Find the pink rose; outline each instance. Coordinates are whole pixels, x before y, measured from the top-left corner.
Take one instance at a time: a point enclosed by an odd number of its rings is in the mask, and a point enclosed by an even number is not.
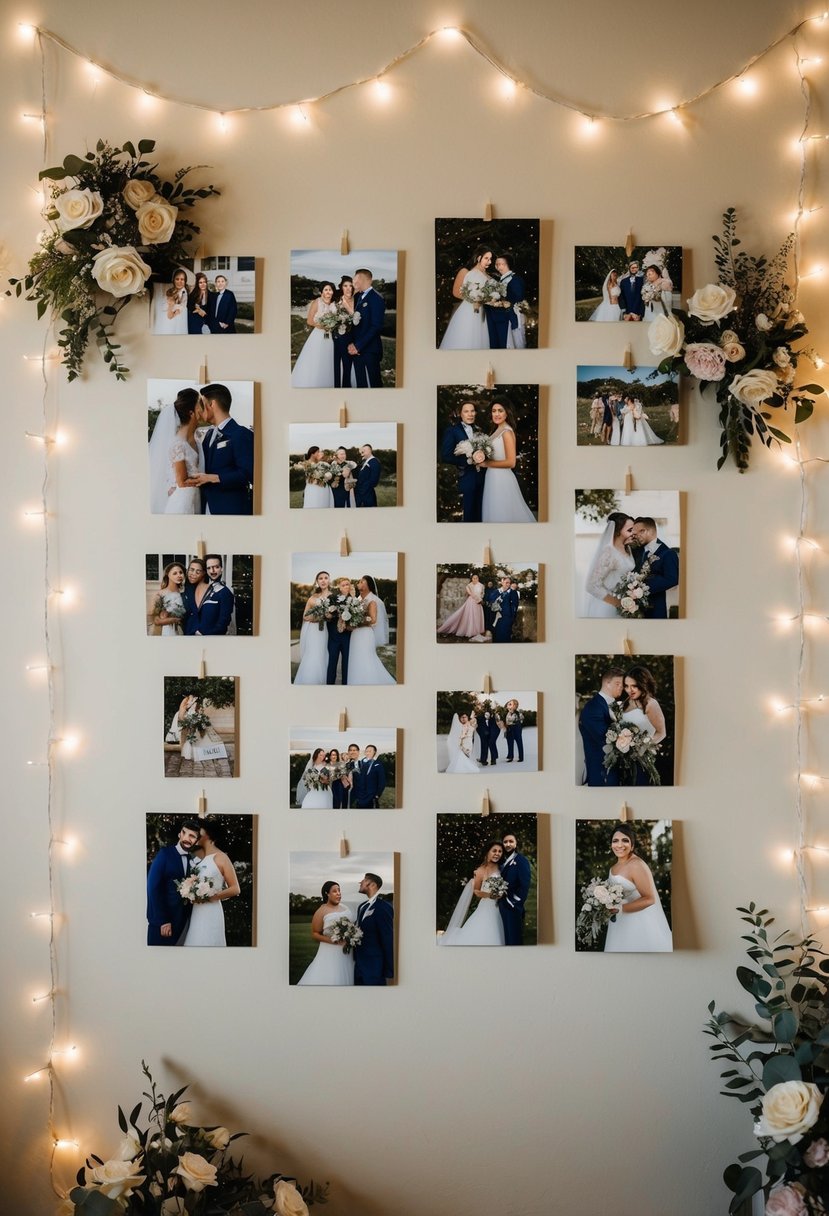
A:
[[[722,380],[725,374],[725,354],[720,347],[712,343],[690,343],[685,346],[684,357],[690,373],[698,379],[711,382]]]
[[[811,1168],[820,1168],[829,1163],[829,1142],[824,1138],[818,1138],[807,1148],[803,1156],[805,1164]]]
[[[617,750],[624,754],[628,752],[633,743],[633,733],[627,728],[623,728],[619,733],[616,742],[616,746]]]
[[[802,1197],[801,1188],[785,1185],[774,1190],[771,1194],[765,1206],[765,1216],[808,1216],[808,1211]]]

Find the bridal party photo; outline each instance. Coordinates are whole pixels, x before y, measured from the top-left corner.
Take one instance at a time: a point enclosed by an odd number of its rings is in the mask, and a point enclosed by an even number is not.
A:
[[[254,256],[223,255],[192,259],[187,259],[173,269],[169,282],[152,284],[151,333],[158,335],[192,335],[203,337],[256,332],[256,260]]]
[[[380,507],[397,507],[398,503],[398,471],[399,425],[391,422],[353,423],[341,428],[335,423],[293,423],[289,425],[289,491],[291,508],[308,509],[360,509]]]
[[[292,682],[296,684],[329,685],[392,685],[398,682],[399,667],[398,636],[398,553],[353,553],[345,557],[329,552],[293,553],[291,560],[290,656]]]
[[[291,388],[395,388],[397,381],[398,252],[391,250],[364,249],[345,254],[330,250],[291,250],[290,263],[290,308]]]
[[[531,813],[493,813],[484,817],[479,814],[438,814],[436,830],[436,932],[438,946],[531,946],[537,944],[538,842],[538,816]]]
[[[149,468],[150,512],[165,515],[250,515],[258,510],[258,488],[255,484],[255,394],[253,381],[224,381],[200,385],[194,381],[166,379],[147,380],[147,415]]]
[[[585,365],[577,368],[576,417],[577,445],[594,447],[658,447],[682,442],[680,427],[679,377],[674,372],[663,373],[653,367],[638,367],[630,371],[621,366]]]
[[[438,350],[530,349],[538,347],[540,236],[540,221],[536,219],[505,219],[494,220],[441,218],[435,221],[436,337]]]
[[[663,620],[676,619],[683,614],[683,599],[680,589],[681,563],[680,541],[681,535],[680,492],[671,490],[618,491],[617,490],[575,490],[574,532],[575,610],[578,617]]]
[[[151,946],[230,947],[255,945],[255,850],[256,816],[249,814],[227,814],[202,816],[162,813],[146,814],[146,888],[147,944]]]
[[[673,827],[671,819],[643,819],[624,822],[591,819],[576,821],[575,902],[575,948],[577,952],[619,952],[630,953],[671,952],[673,948],[671,897],[672,889]]]
[[[645,323],[668,316],[677,308],[682,308],[683,291],[682,282],[683,251],[681,246],[641,245],[632,249],[629,255],[623,247],[605,246],[575,246],[575,321]]]
[[[436,478],[437,522],[466,523],[534,523],[545,517],[540,508],[543,496],[539,453],[544,447],[544,437],[541,433],[538,385],[508,384],[488,389],[480,385],[442,385],[437,388]]]
[[[398,730],[387,727],[352,728],[343,732],[317,725],[292,727],[290,732],[289,755],[290,807],[306,810],[392,809],[400,805],[397,789]]]
[[[218,677],[168,676],[164,678],[163,703],[163,730],[164,776],[171,778],[230,778],[238,776],[238,679],[234,677]]]
[[[203,555],[183,553],[154,553],[145,555],[145,609],[146,629],[149,636],[173,637],[192,636],[250,636],[258,632],[257,591],[259,560],[254,555],[207,552]]]
[[[575,657],[575,696],[576,784],[595,787],[648,786],[674,786],[676,711],[674,660],[673,655],[652,655],[586,654]]]
[[[354,851],[346,859],[333,852],[294,852],[290,853],[289,922],[289,984],[299,986],[386,986],[396,981],[396,857],[395,853]]]
[[[436,723],[437,769],[440,774],[476,774],[499,767],[499,771],[510,773],[539,771],[539,694],[534,691],[513,691],[508,689],[489,693],[481,691],[438,691],[436,699]]]
[[[436,635],[438,643],[451,644],[461,643],[494,644],[533,642],[540,641],[539,632],[543,625],[543,609],[541,600],[540,568],[538,563],[515,562],[501,562],[488,565],[468,563],[441,564],[436,567]]]

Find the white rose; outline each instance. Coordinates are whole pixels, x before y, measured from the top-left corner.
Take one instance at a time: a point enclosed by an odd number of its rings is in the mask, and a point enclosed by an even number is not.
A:
[[[735,362],[745,357],[746,351],[735,331],[731,330],[725,330],[720,337],[720,345],[727,361],[731,362]]]
[[[778,371],[778,375],[781,382],[787,385],[793,384],[796,375],[794,366],[790,365],[788,367],[782,368]]]
[[[140,1142],[137,1137],[131,1134],[127,1134],[121,1142],[115,1154],[115,1159],[126,1161],[131,1161],[142,1152]]]
[[[146,282],[153,270],[144,262],[133,247],[113,247],[102,250],[94,257],[92,268],[92,276],[101,288],[116,297],[122,297],[143,291]]]
[[[755,323],[757,329],[762,332],[768,332],[772,327],[772,323],[765,314],[761,313],[756,316]]]
[[[636,607],[635,600],[629,596],[626,596],[621,599],[620,604],[621,607],[624,611],[629,613],[635,610]]]
[[[276,1182],[274,1189],[274,1210],[277,1216],[308,1216],[308,1209],[301,1195],[294,1184],[283,1179]]]
[[[770,371],[759,369],[754,369],[734,378],[729,386],[729,393],[745,405],[756,406],[772,397],[778,389],[778,380],[776,375]]]
[[[652,353],[662,358],[676,356],[681,352],[685,336],[685,329],[683,323],[672,314],[664,316],[659,316],[648,325],[648,339]]]
[[[773,356],[773,360],[776,366],[780,368],[787,368],[791,362],[791,355],[789,349],[781,346],[775,349]]]
[[[167,243],[174,232],[178,209],[160,199],[154,199],[140,205],[135,212],[140,234],[145,243],[152,244]]]
[[[227,1147],[231,1135],[226,1127],[218,1127],[206,1133],[206,1137],[208,1142],[214,1149],[223,1150]]]
[[[178,1166],[173,1172],[181,1177],[187,1189],[196,1192],[200,1192],[208,1186],[218,1186],[216,1167],[212,1165],[201,1155],[189,1152],[185,1152],[180,1158]]]
[[[755,1124],[754,1133],[756,1137],[767,1137],[777,1142],[787,1141],[795,1145],[817,1121],[823,1099],[819,1089],[814,1083],[799,1081],[786,1081],[773,1086],[763,1098],[761,1115]]]
[[[601,885],[594,888],[593,893],[594,898],[601,904],[606,905],[610,902],[609,892],[605,886]]]
[[[716,284],[708,284],[698,290],[687,300],[689,313],[706,325],[711,324],[722,319],[735,309],[736,294],[734,289]]]
[[[140,1174],[136,1171],[135,1162],[113,1159],[91,1169],[89,1173],[92,1180],[99,1185],[101,1191],[108,1197],[112,1199],[129,1196],[135,1188],[143,1184],[146,1179],[145,1175]]]
[[[103,213],[103,201],[99,192],[85,189],[68,189],[56,197],[53,204],[58,213],[58,224],[62,232],[79,228],[88,228]]]
[[[192,1106],[190,1102],[186,1101],[178,1104],[172,1109],[169,1116],[169,1120],[175,1123],[189,1124],[192,1118]]]
[[[125,202],[133,211],[137,211],[140,206],[156,197],[155,188],[151,182],[145,179],[135,178],[129,180],[124,187],[122,194]]]

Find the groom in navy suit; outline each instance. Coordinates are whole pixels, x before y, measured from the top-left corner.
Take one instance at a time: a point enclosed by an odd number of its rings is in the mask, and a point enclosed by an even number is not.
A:
[[[590,786],[618,786],[618,776],[614,770],[605,770],[603,760],[607,732],[613,721],[610,708],[623,693],[624,673],[619,667],[609,667],[602,674],[600,691],[587,701],[580,714],[578,726],[583,741],[586,773],[586,781],[581,782]]]
[[[351,329],[352,339],[347,348],[348,353],[352,358],[356,388],[382,388],[381,364],[382,360],[382,332],[385,316],[385,305],[383,299],[372,286],[373,277],[371,271],[363,268],[356,271],[353,277],[355,292],[355,313],[359,314],[359,324]]]
[[[190,853],[200,839],[201,825],[196,819],[185,819],[180,827],[177,843],[162,847],[154,858],[150,866],[147,879],[147,919],[148,923],[147,944],[153,946],[174,946],[179,944],[188,924],[192,906],[181,898],[176,887],[176,881],[184,878],[191,872]]]
[[[361,809],[378,808],[380,798],[386,786],[386,773],[383,763],[376,759],[378,749],[373,745],[366,745],[364,758],[358,761],[352,776],[354,794],[351,805]]]
[[[476,731],[480,737],[481,745],[480,763],[484,766],[497,764],[497,741],[500,734],[500,727],[495,713],[487,709],[477,717]]]
[[[195,589],[190,583],[186,584],[184,594],[187,610],[184,626],[184,635],[211,636],[226,635],[231,621],[234,607],[234,594],[222,581],[223,568],[221,556],[217,554],[208,554],[205,558],[205,565],[210,585],[200,604],[196,602]]]
[[[220,274],[215,277],[215,293],[212,314],[209,318],[212,334],[236,333],[235,323],[237,315],[237,301],[234,293],[227,288],[227,278]]]
[[[633,553],[636,570],[640,570],[646,560],[649,565],[649,572],[644,578],[650,590],[650,604],[644,614],[646,618],[659,619],[668,619],[666,592],[670,589],[677,586],[679,581],[679,561],[678,554],[658,537],[656,523],[652,517],[638,517],[634,522],[634,534],[640,545]]]
[[[371,445],[365,444],[360,447],[360,452],[363,462],[357,472],[355,492],[355,504],[357,508],[377,507],[376,487],[380,480],[381,470],[380,463],[374,455]]]
[[[483,452],[475,452],[472,456],[472,463],[468,463],[467,456],[454,454],[458,444],[471,438],[474,432],[478,430],[476,423],[477,414],[475,405],[471,402],[464,402],[461,407],[459,419],[448,427],[444,434],[441,442],[440,457],[442,462],[454,465],[458,470],[458,488],[461,495],[463,508],[463,522],[481,522],[483,493],[486,470],[480,467],[486,457]]]
[[[394,978],[394,914],[392,904],[378,897],[378,892],[382,885],[382,877],[372,873],[366,873],[359,885],[359,892],[369,898],[358,906],[356,924],[362,930],[363,938],[354,949],[355,968],[354,973],[354,984],[358,986],[385,986],[387,980]]]
[[[512,641],[512,634],[518,610],[519,600],[517,591],[512,590],[510,576],[502,576],[497,600],[493,604],[494,623],[493,628],[493,643],[507,643]]]
[[[500,864],[501,877],[508,883],[508,891],[497,903],[503,926],[506,946],[523,946],[523,933],[526,902],[531,883],[531,867],[527,858],[518,852],[518,842],[514,833],[506,833],[502,839],[504,854]]]
[[[194,476],[187,483],[200,486],[202,513],[220,515],[251,515],[253,510],[254,447],[253,433],[249,428],[238,424],[230,415],[232,400],[231,393],[225,385],[216,383],[205,386],[201,391],[200,406],[204,420],[212,425],[202,441],[201,446],[205,471]]]
[[[626,321],[643,321],[645,307],[642,297],[642,289],[644,282],[644,276],[638,261],[630,261],[628,271],[619,279],[620,295],[620,303],[622,311],[622,319]]]
[[[495,268],[500,277],[499,282],[503,285],[506,293],[503,302],[492,305],[485,305],[485,312],[490,348],[497,349],[506,349],[510,332],[518,329],[518,320],[514,305],[526,299],[526,291],[524,279],[514,273],[512,255],[500,254],[495,259]]]

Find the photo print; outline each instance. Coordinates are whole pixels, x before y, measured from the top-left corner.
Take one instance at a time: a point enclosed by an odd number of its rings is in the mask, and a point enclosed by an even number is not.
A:
[[[676,491],[620,491],[602,490],[575,490],[574,537],[575,581],[575,612],[580,618],[677,619],[680,612],[680,493]]]
[[[500,385],[490,389],[477,385],[445,385],[437,387],[437,522],[534,523],[539,519],[540,493],[540,434],[539,390],[537,385]]]
[[[663,819],[620,822],[590,819],[576,821],[575,908],[576,918],[575,947],[577,952],[669,952],[673,950],[671,901],[673,846],[672,821]]]
[[[537,942],[538,847],[537,814],[523,812],[515,814],[495,813],[483,817],[479,814],[438,814],[436,837],[436,920],[437,942],[439,946],[510,946],[533,945]]]
[[[329,809],[390,809],[399,807],[397,784],[398,730],[386,727],[350,728],[345,732],[313,726],[293,726],[290,732],[289,757],[290,806],[304,810]]]
[[[258,559],[252,555],[209,552],[202,557],[196,553],[155,553],[145,555],[145,600],[147,632],[149,636],[175,637],[188,636],[251,636],[258,631],[257,606]]]
[[[575,656],[576,725],[576,784],[594,787],[647,786],[672,786],[674,782],[676,712],[674,666],[674,657],[670,655],[647,655],[592,654]]]
[[[437,772],[451,774],[476,774],[500,764],[504,772],[538,772],[538,692],[499,690],[497,692],[469,691],[438,692],[436,707]],[[514,766],[507,771],[506,764]]]
[[[147,381],[148,440],[150,479],[150,511],[154,514],[179,515],[251,515],[254,511],[255,446],[254,441],[255,398],[253,381],[224,381],[201,386],[190,380],[152,379]]]
[[[289,425],[290,508],[318,509],[392,507],[398,506],[398,467],[399,429],[397,423],[373,422],[351,424],[343,428],[334,423],[293,423]]]
[[[539,622],[543,620],[538,563],[514,562],[500,562],[488,565],[469,563],[440,564],[436,569],[436,634],[438,643],[509,643],[538,642]]]
[[[575,321],[616,322],[649,322],[672,313],[675,308],[681,307],[683,251],[681,246],[637,246],[629,256],[623,247],[607,246],[575,246]]]
[[[333,250],[292,250],[290,266],[291,386],[295,388],[396,388],[398,253],[393,250],[363,249],[345,255]]]
[[[154,335],[186,334],[204,336],[256,332],[256,260],[254,256],[221,255],[194,259],[185,259],[172,273],[170,282],[153,284],[151,311],[151,330]]]
[[[148,946],[227,947],[255,945],[256,816],[249,814],[226,814],[201,817],[179,814],[151,813],[146,815],[147,940]]]
[[[346,557],[330,552],[295,553],[291,559],[291,623],[290,646],[292,684],[391,685],[397,682],[399,664],[398,577],[398,553],[353,553]]]
[[[164,776],[174,778],[230,778],[238,776],[238,678],[232,677],[166,676],[164,680]]]
[[[438,349],[445,350],[521,349],[538,347],[540,224],[539,219],[444,219],[435,220],[436,286],[436,337]]]
[[[353,852],[345,859],[336,853],[296,852],[290,854],[289,935],[289,983],[298,986],[384,986],[395,981],[395,916],[396,890],[394,853]]]
[[[584,365],[577,368],[576,432],[578,446],[635,447],[682,443],[680,432],[679,379],[675,372],[662,373],[652,367],[639,367],[629,372],[624,367],[601,365]]]

